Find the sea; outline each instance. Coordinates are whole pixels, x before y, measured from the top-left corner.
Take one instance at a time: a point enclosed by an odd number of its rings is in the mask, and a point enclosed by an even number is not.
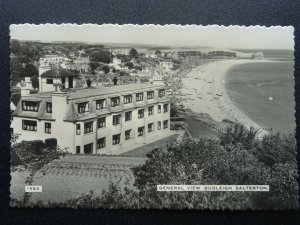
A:
[[[296,125],[295,121],[294,82],[294,60],[293,51],[287,50],[256,50],[263,52],[265,59],[271,60],[271,62],[260,62],[256,63],[242,64],[232,67],[228,72],[226,76],[226,82],[227,92],[232,101],[236,104],[238,108],[246,114],[250,118],[263,127],[272,129],[273,131],[287,134],[295,132]]]

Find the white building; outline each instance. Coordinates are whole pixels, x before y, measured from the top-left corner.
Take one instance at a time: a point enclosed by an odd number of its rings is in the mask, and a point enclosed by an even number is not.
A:
[[[164,83],[163,76],[156,70],[154,70],[153,77],[152,81],[153,79],[153,84],[164,85]]]
[[[72,63],[67,63],[69,64],[68,66],[69,68],[78,70],[79,72],[86,73],[90,71],[90,60],[88,56],[80,56],[72,61],[74,62]]]
[[[41,70],[45,72],[39,74],[39,92],[47,92],[56,91],[59,85],[62,89],[74,88],[76,86],[76,82],[75,78],[79,76],[78,74],[75,74],[61,67],[55,68],[57,67],[54,67],[46,71],[45,70]]]
[[[26,140],[45,140],[51,138],[56,138],[60,147],[67,147],[70,153],[99,154],[119,154],[149,143],[159,140],[172,134],[169,128],[170,124],[170,97],[166,95],[164,87],[160,85],[138,84],[133,84],[129,85],[120,85],[109,87],[100,86],[91,88],[75,89],[69,92],[52,92],[32,94],[24,93],[13,114],[12,128],[14,133],[21,134],[19,141]]]
[[[168,72],[169,71],[173,69],[173,62],[171,61],[163,61],[159,63],[159,67],[163,70]]]

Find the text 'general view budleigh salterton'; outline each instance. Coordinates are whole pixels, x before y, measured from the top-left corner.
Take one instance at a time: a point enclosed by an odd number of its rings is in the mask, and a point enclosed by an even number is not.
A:
[[[298,209],[298,196],[294,107],[294,44],[293,27],[191,26],[168,25],[164,26],[144,25],[70,25],[34,25],[11,25],[11,207],[43,207],[161,209]]]

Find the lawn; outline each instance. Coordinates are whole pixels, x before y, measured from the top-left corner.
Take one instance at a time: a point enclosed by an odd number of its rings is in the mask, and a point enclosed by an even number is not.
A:
[[[74,155],[70,155],[58,160],[53,161],[41,169],[35,176],[33,185],[42,185],[43,191],[42,193],[32,193],[32,201],[40,200],[43,202],[60,202],[74,198],[84,193],[88,193],[90,190],[94,190],[95,194],[101,194],[102,191],[107,189],[110,182],[117,183],[122,187],[126,186],[133,189],[134,177],[130,168],[144,164],[145,160],[144,158],[121,157],[117,157]],[[23,196],[25,181],[28,174],[24,172],[12,172],[11,191],[11,197],[19,199]]]

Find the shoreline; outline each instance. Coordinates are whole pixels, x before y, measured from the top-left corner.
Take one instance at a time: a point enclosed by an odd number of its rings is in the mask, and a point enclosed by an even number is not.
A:
[[[186,109],[191,109],[194,113],[207,114],[211,117],[211,119],[220,123],[225,119],[243,124],[248,129],[252,127],[259,130],[259,137],[267,134],[270,132],[266,128],[249,118],[230,98],[227,92],[226,81],[226,76],[228,72],[232,67],[237,65],[262,62],[274,62],[276,61],[265,60],[239,59],[237,60],[220,60],[206,63],[194,68],[182,78],[181,77],[183,86],[179,93],[180,98],[184,101],[181,102]]]

